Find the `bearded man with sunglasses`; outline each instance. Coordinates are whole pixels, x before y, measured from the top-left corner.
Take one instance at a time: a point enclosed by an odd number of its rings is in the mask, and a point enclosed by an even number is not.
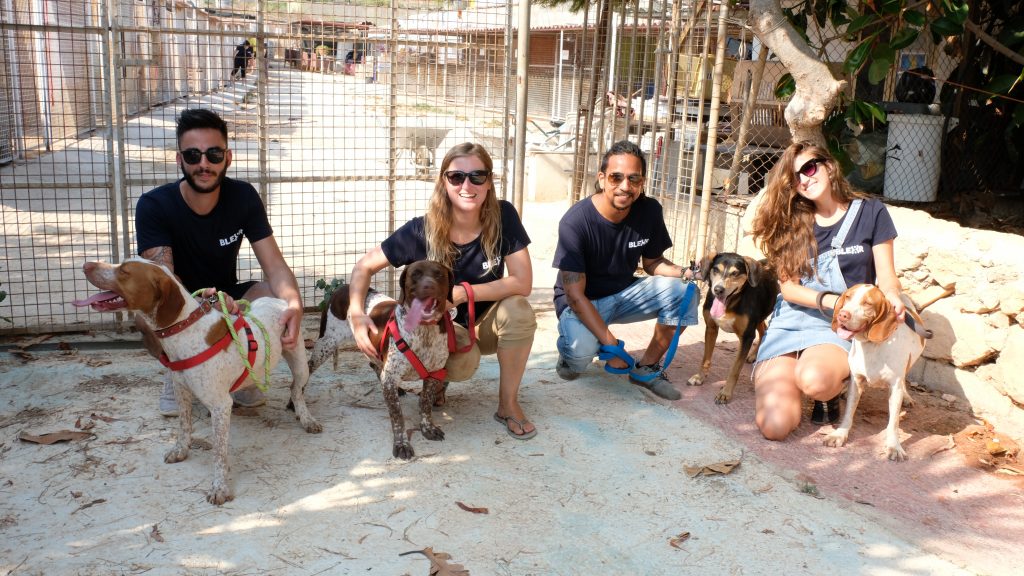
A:
[[[228,147],[227,124],[217,113],[203,109],[186,109],[177,118],[176,134],[178,147],[176,161],[184,176],[179,180],[156,188],[140,196],[136,209],[137,250],[141,256],[168,267],[190,291],[211,288],[224,292],[233,300],[273,296],[286,301],[289,305],[281,318],[285,328],[281,340],[284,347],[289,350],[299,343],[302,303],[295,276],[285,260],[274,238],[265,208],[256,190],[248,183],[226,177],[233,153]],[[238,282],[237,261],[243,236],[248,240],[263,272],[265,280]],[[258,388],[252,387],[233,394],[236,405],[251,407],[265,404],[265,397]],[[164,416],[177,416],[177,407],[169,374],[159,401],[160,411]],[[136,322],[151,353],[159,350],[159,343],[142,323]]]
[[[630,381],[665,399],[678,400],[681,394],[665,376],[661,362],[679,326],[697,325],[698,297],[691,297],[685,310],[681,310],[685,293],[684,280],[692,276],[690,271],[669,261],[663,254],[672,244],[660,203],[644,194],[646,159],[638,145],[624,140],[614,144],[603,157],[594,194],[570,207],[559,223],[559,235],[553,265],[560,271],[553,291],[559,332],[556,371],[564,380],[574,380],[587,368],[602,347],[618,347],[621,356],[608,359],[609,371],[628,372]],[[610,325],[643,321],[657,318],[654,334],[643,355],[630,367]],[[642,264],[647,277],[637,278],[635,274],[638,264]]]

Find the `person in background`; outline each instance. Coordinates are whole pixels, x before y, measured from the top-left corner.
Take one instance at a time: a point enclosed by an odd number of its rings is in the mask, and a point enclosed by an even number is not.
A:
[[[231,79],[245,78],[250,61],[254,55],[254,50],[248,38],[236,46],[233,61],[233,68],[231,74]]]

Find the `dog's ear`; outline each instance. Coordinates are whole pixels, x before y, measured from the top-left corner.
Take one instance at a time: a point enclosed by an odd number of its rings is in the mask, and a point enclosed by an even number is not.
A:
[[[846,290],[840,295],[834,308],[833,318],[831,324],[831,328],[833,332],[837,331],[839,327],[838,315],[834,312],[840,310],[845,306],[850,290]]]
[[[448,277],[448,281],[447,302],[453,302],[453,290],[455,283],[454,275],[453,271],[449,268],[445,267]]]
[[[711,265],[718,253],[710,252],[701,259],[696,279],[703,281],[707,281]]]
[[[747,283],[752,287],[756,287],[762,278],[762,273],[761,264],[756,260],[748,256],[744,256],[743,258],[747,268]]]
[[[405,304],[405,299],[406,279],[408,271],[410,266],[406,265],[403,269],[400,275],[399,282],[399,295],[398,302]]]
[[[877,343],[883,342],[889,339],[898,327],[896,315],[892,305],[880,290],[877,290],[877,296],[872,303],[876,311],[876,315],[872,323],[867,332],[867,337],[870,342]]]
[[[157,326],[162,328],[171,325],[177,318],[184,304],[184,298],[175,280],[163,273],[156,273],[154,280],[154,308],[152,315]]]

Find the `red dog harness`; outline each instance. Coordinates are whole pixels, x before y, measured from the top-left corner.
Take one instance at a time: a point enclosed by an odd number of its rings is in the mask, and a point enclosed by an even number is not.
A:
[[[159,360],[163,365],[173,371],[182,371],[200,365],[228,347],[232,342],[232,335],[228,333],[206,350],[192,357],[172,362],[165,353],[161,353]],[[215,301],[212,297],[204,301],[199,308],[182,321],[169,327],[154,332],[158,337],[163,338],[180,332],[195,322],[213,307]],[[244,330],[247,336],[248,346],[248,366],[254,366],[258,345],[254,332],[244,316],[238,315],[233,325],[236,332]],[[234,392],[250,374],[249,369],[245,367],[230,389],[230,392]]]
[[[390,334],[397,348],[406,358],[415,370],[421,379],[433,378],[440,381],[444,381],[447,375],[446,369],[442,367],[429,373],[415,353],[401,335],[394,311],[385,326],[385,332]],[[476,342],[474,294],[470,284],[466,282],[459,283],[466,290],[467,294],[469,317],[468,329],[469,333],[469,344],[461,349],[457,347],[455,335],[454,323],[450,314],[444,313],[445,329],[447,333],[449,353],[464,353],[469,351]],[[383,358],[387,343],[386,338],[381,338],[379,357]]]

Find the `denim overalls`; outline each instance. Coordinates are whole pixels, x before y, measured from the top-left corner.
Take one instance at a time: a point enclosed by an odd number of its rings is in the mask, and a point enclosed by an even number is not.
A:
[[[814,345],[832,343],[849,352],[852,343],[838,337],[831,329],[831,316],[826,316],[816,308],[789,303],[780,294],[770,320],[769,327],[757,355],[757,363],[785,354],[803,350]],[[802,285],[817,291],[830,291],[840,294],[847,289],[838,261],[837,252],[843,245],[850,230],[858,215],[862,200],[856,198],[851,203],[841,227],[831,243],[831,249],[818,255],[817,275],[800,279]]]

